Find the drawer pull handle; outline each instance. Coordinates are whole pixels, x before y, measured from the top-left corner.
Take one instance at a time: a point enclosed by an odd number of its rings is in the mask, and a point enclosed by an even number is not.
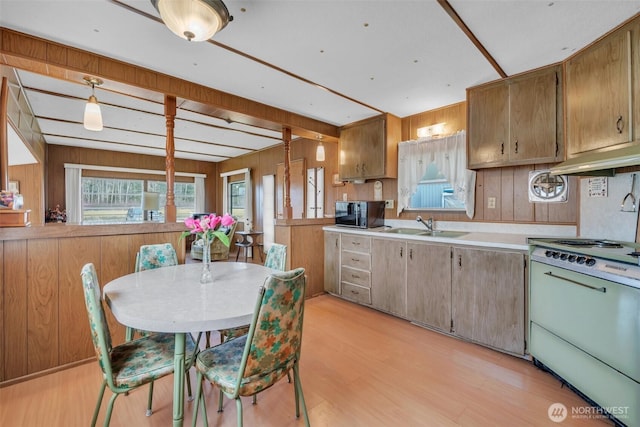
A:
[[[351,293],[357,295],[360,293],[358,291],[350,290]]]
[[[351,261],[355,262],[359,262],[360,260],[355,258],[351,258]]]
[[[599,292],[606,293],[606,287],[597,287],[583,283],[577,281],[553,274],[553,272],[546,272],[544,274],[554,278],[560,279],[565,281],[571,283],[584,287],[594,290]]]

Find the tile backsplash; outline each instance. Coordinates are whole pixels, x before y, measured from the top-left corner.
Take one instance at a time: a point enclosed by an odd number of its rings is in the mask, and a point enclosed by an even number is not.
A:
[[[580,179],[580,210],[579,223],[580,237],[607,239],[631,242],[635,241],[636,229],[638,222],[638,201],[640,197],[640,172],[621,174],[607,178],[607,197],[594,197],[589,195],[589,178],[585,177]],[[636,199],[636,207],[635,212],[621,211],[621,204],[626,194],[631,191],[632,175],[635,173],[636,182],[633,195]],[[632,205],[628,198],[624,210],[632,210]]]

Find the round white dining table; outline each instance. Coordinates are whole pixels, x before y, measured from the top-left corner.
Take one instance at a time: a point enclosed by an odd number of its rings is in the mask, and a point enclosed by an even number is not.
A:
[[[106,284],[103,291],[104,298],[118,322],[129,327],[146,331],[175,333],[173,416],[173,426],[182,426],[184,417],[185,334],[195,332],[217,330],[241,326],[250,323],[258,296],[259,290],[268,276],[276,271],[257,264],[231,262],[211,263],[213,282],[203,284],[199,282],[202,264],[198,263],[186,264],[143,271],[120,277]]]

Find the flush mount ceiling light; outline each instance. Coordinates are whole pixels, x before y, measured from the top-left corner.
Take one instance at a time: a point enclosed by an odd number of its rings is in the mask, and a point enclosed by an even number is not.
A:
[[[95,86],[99,86],[103,84],[102,80],[98,78],[85,76],[84,79],[85,83],[92,87],[92,93],[87,102],[85,107],[84,118],[83,122],[85,129],[93,131],[99,131],[103,130],[103,125],[101,111],[97,98],[95,96]]]
[[[209,39],[216,33],[224,28],[234,18],[229,13],[227,8],[221,0],[151,0],[151,2],[158,12],[167,27],[176,35],[189,41],[204,41]]]

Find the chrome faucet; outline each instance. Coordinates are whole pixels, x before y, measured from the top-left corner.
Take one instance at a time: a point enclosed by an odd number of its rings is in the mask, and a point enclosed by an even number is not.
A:
[[[428,218],[426,222],[423,220],[421,216],[417,216],[416,219],[416,221],[421,223],[430,231],[434,231],[433,228],[433,218]]]

